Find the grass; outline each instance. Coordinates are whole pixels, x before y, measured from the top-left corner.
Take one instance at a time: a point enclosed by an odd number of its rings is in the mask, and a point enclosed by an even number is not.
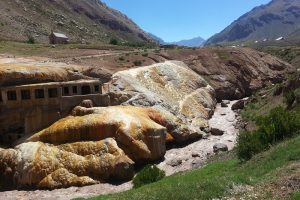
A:
[[[234,184],[235,185],[259,185],[265,181],[274,179],[273,175],[275,174],[278,169],[283,168],[292,162],[300,160],[300,137],[296,137],[273,147],[268,151],[257,155],[247,162],[241,163],[236,159],[233,159],[222,161],[212,163],[201,169],[184,173],[180,175],[176,175],[162,179],[161,181],[121,193],[91,198],[93,200],[120,200],[125,199],[136,200],[148,199],[146,200],[157,199],[170,199],[174,200],[191,199],[207,199],[220,198],[226,196]],[[297,198],[300,193],[295,193],[292,198]],[[272,194],[267,195],[272,199]]]

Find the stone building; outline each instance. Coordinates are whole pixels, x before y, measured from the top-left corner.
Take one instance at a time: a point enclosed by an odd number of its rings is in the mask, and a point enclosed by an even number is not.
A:
[[[69,39],[65,34],[61,33],[51,32],[51,34],[49,36],[49,40],[50,44],[65,44],[69,43]]]
[[[84,100],[91,100],[95,106],[109,106],[109,97],[107,94],[103,94],[102,89],[103,86],[99,80],[79,80],[77,81],[63,82],[55,82],[35,84],[15,86],[5,87],[0,87],[0,144],[11,144],[26,135],[30,135],[49,126],[53,123],[69,114],[70,111]]]

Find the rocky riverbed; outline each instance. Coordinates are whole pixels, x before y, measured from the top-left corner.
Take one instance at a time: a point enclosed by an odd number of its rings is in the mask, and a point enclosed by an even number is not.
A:
[[[215,112],[209,122],[211,128],[216,129],[224,134],[212,135],[208,134],[204,136],[204,138],[189,145],[182,147],[173,148],[167,151],[165,155],[165,160],[158,164],[159,168],[163,169],[168,176],[178,172],[199,168],[204,165],[205,161],[209,156],[214,154],[214,146],[216,152],[216,143],[218,147],[225,147],[229,150],[233,149],[237,137],[238,131],[235,127],[238,115],[231,110],[231,106],[237,101],[228,102],[227,107],[223,107],[218,103]],[[44,199],[49,200],[53,199],[60,200],[66,200],[81,197],[90,197],[99,195],[119,192],[129,190],[132,186],[131,182],[126,182],[126,183],[114,185],[108,183],[82,187],[73,187],[65,189],[58,189],[50,191],[37,190],[35,191],[16,191],[18,190],[3,192],[0,193],[0,199],[13,200],[17,199],[23,200]]]

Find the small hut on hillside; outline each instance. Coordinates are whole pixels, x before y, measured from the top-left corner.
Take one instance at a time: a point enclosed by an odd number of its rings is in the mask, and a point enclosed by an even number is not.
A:
[[[50,44],[67,44],[69,42],[69,38],[64,34],[63,33],[51,32],[51,35],[50,33],[49,38]]]

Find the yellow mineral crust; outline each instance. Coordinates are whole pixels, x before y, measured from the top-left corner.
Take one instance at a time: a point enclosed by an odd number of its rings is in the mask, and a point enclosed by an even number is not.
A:
[[[14,184],[14,186],[25,187],[37,187],[51,189],[64,187],[90,185],[114,177],[121,179],[130,179],[133,175],[133,161],[126,156],[122,150],[118,147],[116,142],[111,137],[103,141],[93,142],[80,142],[72,144],[57,146],[47,144],[40,142],[32,142],[24,143],[12,149],[4,150],[0,152],[0,173],[0,182],[7,180],[11,182],[4,182],[0,184]]]
[[[73,115],[58,121],[48,128],[45,129],[29,138],[28,141],[39,141],[56,145],[82,141],[98,141],[110,137],[114,138],[129,157],[135,160],[154,160],[163,157],[165,153],[166,128],[155,121],[161,121],[163,117],[161,113],[152,109],[129,106],[114,106],[112,107],[86,108],[80,107],[76,107],[72,112]],[[64,145],[67,148],[80,154],[86,154],[86,152],[78,152],[76,145],[71,147]],[[88,147],[93,152],[93,144]]]

